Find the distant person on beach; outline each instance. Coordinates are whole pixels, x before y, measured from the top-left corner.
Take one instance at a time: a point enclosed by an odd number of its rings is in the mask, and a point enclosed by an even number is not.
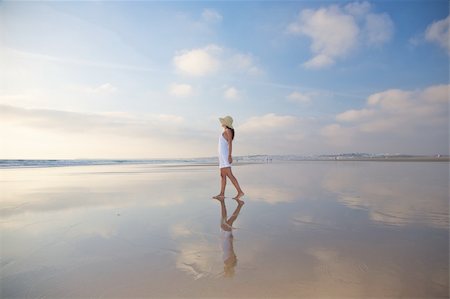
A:
[[[225,200],[222,196],[222,198],[217,198],[221,205],[221,242],[223,254],[224,270],[224,277],[228,278],[233,277],[235,272],[235,268],[237,264],[237,257],[234,251],[234,247],[233,245],[234,239],[232,231],[234,229],[232,225],[237,218],[241,209],[244,204],[243,200],[237,199],[236,200],[238,204],[236,208],[231,217],[227,219],[227,212],[225,204]]]
[[[218,150],[219,156],[219,164],[221,179],[221,189],[219,194],[212,198],[219,199],[225,197],[225,189],[226,185],[227,177],[231,180],[237,191],[237,195],[233,199],[238,199],[242,197],[244,193],[240,187],[238,182],[231,170],[231,165],[233,161],[232,154],[232,142],[234,138],[235,132],[232,124],[233,120],[231,116],[227,116],[223,118],[218,118],[224,130],[223,131],[219,138]]]

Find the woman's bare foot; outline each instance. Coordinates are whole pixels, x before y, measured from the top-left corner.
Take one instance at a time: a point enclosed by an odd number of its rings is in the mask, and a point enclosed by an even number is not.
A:
[[[237,200],[238,206],[241,206],[245,204],[245,202],[238,198],[235,198],[236,202]]]
[[[218,194],[220,195],[213,196],[212,198],[220,200],[222,200],[226,197],[222,194]]]
[[[243,192],[239,192],[234,198],[233,196],[233,199],[238,200],[240,200],[241,197],[245,195]]]

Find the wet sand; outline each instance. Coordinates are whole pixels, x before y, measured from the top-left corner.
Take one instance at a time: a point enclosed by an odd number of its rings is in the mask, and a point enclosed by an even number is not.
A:
[[[242,208],[234,199],[235,191],[229,181],[224,205],[211,197],[219,192],[219,176],[216,166],[159,167],[152,165],[89,166],[0,170],[1,284],[1,298],[246,298],[374,298],[385,297],[444,298],[449,296],[449,182],[448,163],[408,162],[356,162],[311,161],[305,162],[239,165],[233,170],[246,194]],[[227,212],[226,219],[235,216],[228,232],[222,221],[224,208]]]

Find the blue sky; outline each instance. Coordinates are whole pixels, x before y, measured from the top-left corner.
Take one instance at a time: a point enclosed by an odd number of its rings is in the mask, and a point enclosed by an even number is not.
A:
[[[214,156],[220,127],[216,117],[230,115],[234,117],[236,129],[235,154],[317,154],[355,151],[377,153],[448,154],[449,28],[449,1],[377,1],[217,2],[213,1],[157,2],[5,2],[0,3],[1,62],[0,87],[0,137],[8,142],[0,150],[0,158],[164,158]]]

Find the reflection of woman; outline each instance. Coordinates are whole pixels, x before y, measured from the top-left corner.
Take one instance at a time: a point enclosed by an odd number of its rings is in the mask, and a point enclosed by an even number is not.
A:
[[[236,255],[234,251],[233,242],[233,236],[232,232],[233,228],[232,226],[238,215],[244,203],[241,199],[236,199],[238,204],[236,208],[231,217],[227,219],[227,212],[224,200],[224,198],[217,198],[221,205],[221,237],[223,254],[224,268],[224,277],[232,277],[234,274],[234,269],[237,263],[237,259]]]

